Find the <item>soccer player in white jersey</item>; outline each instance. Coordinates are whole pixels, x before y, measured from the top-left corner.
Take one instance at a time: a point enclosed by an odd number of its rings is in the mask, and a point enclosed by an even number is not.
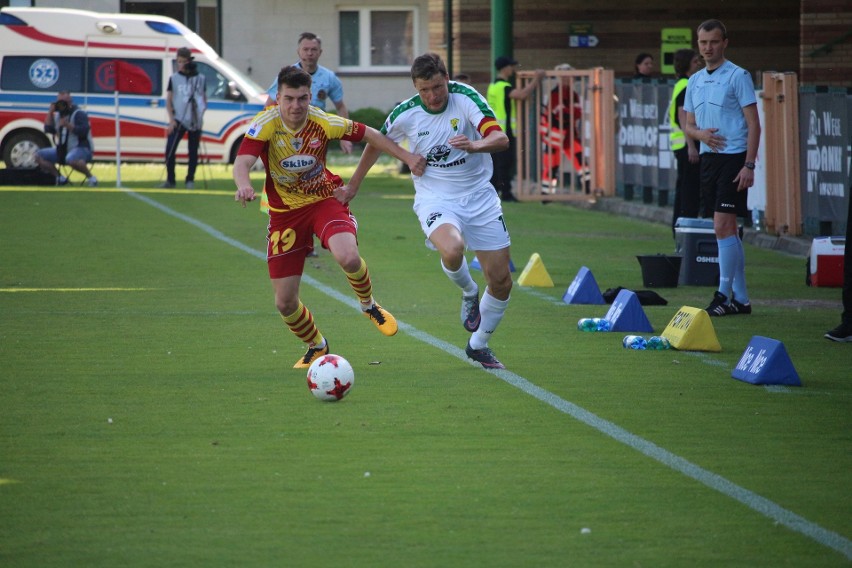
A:
[[[387,118],[381,132],[397,143],[407,140],[410,152],[426,156],[426,171],[421,175],[412,175],[415,191],[414,209],[427,239],[427,245],[440,253],[443,271],[462,291],[461,319],[464,328],[472,334],[466,348],[466,355],[488,369],[505,368],[488,346],[488,341],[502,319],[508,305],[512,283],[510,271],[510,238],[503,216],[500,199],[490,181],[493,169],[490,153],[507,149],[509,141],[483,96],[470,86],[450,81],[445,64],[437,54],[427,53],[416,58],[411,68],[411,75],[417,95],[399,104]],[[380,150],[369,142],[347,187],[347,197],[353,198],[367,172],[379,156]],[[465,257],[465,248],[473,249],[481,265],[487,286],[480,300],[479,287],[471,276]]]

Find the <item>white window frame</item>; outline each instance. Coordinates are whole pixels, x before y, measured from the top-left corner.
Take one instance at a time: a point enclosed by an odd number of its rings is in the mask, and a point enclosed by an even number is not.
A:
[[[339,13],[344,12],[359,12],[359,65],[346,65],[340,64],[339,70],[349,72],[410,72],[410,65],[370,65],[372,42],[371,31],[371,17],[373,12],[386,12],[391,11],[412,13],[412,57],[416,57],[418,53],[419,37],[420,32],[419,25],[419,11],[418,6],[408,5],[402,6],[342,6],[338,8],[338,27],[340,20]]]

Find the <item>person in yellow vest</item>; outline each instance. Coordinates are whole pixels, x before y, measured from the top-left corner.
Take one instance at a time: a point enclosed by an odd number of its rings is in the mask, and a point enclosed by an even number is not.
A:
[[[516,126],[514,101],[527,99],[537,87],[545,75],[544,70],[540,69],[536,70],[535,78],[521,89],[514,87],[513,77],[519,64],[515,59],[507,56],[500,56],[495,61],[495,68],[497,72],[495,79],[488,87],[486,98],[499,124],[509,139],[509,149],[491,154],[493,165],[493,171],[491,182],[500,196],[502,201],[518,201],[512,193],[512,179],[514,174],[516,151],[515,132]]]
[[[695,218],[701,213],[703,217],[712,217],[712,204],[705,204],[703,212],[701,208],[700,187],[699,141],[688,138],[681,128],[685,121],[684,103],[688,78],[702,68],[702,60],[693,49],[680,49],[673,55],[673,64],[677,78],[669,108],[669,121],[671,126],[670,139],[670,146],[676,158],[677,174],[673,208],[672,227],[673,235],[677,217]]]

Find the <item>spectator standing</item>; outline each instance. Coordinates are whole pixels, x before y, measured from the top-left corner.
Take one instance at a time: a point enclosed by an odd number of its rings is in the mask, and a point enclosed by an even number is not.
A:
[[[637,55],[635,59],[635,63],[634,67],[635,71],[633,79],[649,79],[654,77],[654,59],[652,55],[648,53],[642,52]]]
[[[330,115],[311,105],[311,75],[299,67],[289,66],[281,70],[276,90],[278,104],[263,109],[251,123],[238,152],[233,171],[236,187],[235,200],[243,205],[256,197],[248,173],[260,156],[267,172],[265,189],[269,202],[269,217],[267,243],[267,262],[277,308],[286,326],[307,345],[307,352],[295,362],[294,368],[306,368],[319,357],[329,352],[328,342],[317,327],[310,311],[300,301],[299,288],[306,257],[312,249],[315,234],[339,264],[359,301],[362,312],[386,337],[396,334],[398,327],[395,318],[374,301],[370,274],[366,263],[360,255],[356,238],[357,222],[346,204],[348,200],[341,178],[325,167],[329,141],[345,138],[352,141],[364,140],[408,163],[414,175],[423,175],[426,160],[399,147],[374,129],[338,116]]]
[[[503,131],[509,138],[509,149],[492,153],[493,167],[493,174],[491,182],[503,201],[517,201],[512,192],[512,181],[515,169],[516,143],[514,134],[516,129],[515,101],[527,99],[538,86],[545,74],[543,70],[536,70],[535,78],[522,89],[516,88],[514,84],[514,76],[519,63],[513,58],[506,56],[500,56],[495,61],[496,76],[495,81],[488,86],[487,95],[487,102],[492,109]]]
[[[58,185],[68,184],[68,179],[58,171],[56,164],[66,164],[85,175],[88,186],[97,186],[98,181],[87,166],[93,157],[93,145],[90,122],[86,112],[75,105],[69,91],[59,91],[56,101],[51,104],[44,121],[44,132],[53,136],[55,146],[38,150],[35,156],[38,165],[41,170],[54,176]]]
[[[464,350],[468,357],[489,369],[505,369],[488,346],[488,341],[502,320],[508,305],[512,282],[510,270],[510,240],[500,201],[490,182],[492,170],[490,153],[507,148],[508,139],[482,95],[470,86],[450,81],[445,64],[437,54],[427,53],[416,58],[411,68],[411,75],[417,95],[397,105],[385,121],[382,132],[396,143],[406,140],[413,153],[426,156],[425,174],[412,176],[415,190],[414,210],[427,239],[427,246],[440,252],[442,271],[462,292],[461,319],[463,328],[472,334]],[[364,177],[379,156],[379,151],[369,142],[348,185],[348,199],[354,198]],[[464,254],[467,248],[473,250],[480,262],[487,286],[480,302],[478,285],[471,276]]]
[[[177,147],[186,134],[188,142],[188,167],[184,185],[188,189],[194,188],[194,178],[198,162],[198,152],[202,133],[203,117],[207,105],[205,76],[199,73],[190,49],[182,46],[176,53],[176,71],[170,77],[167,90],[166,107],[169,119],[166,152],[167,180],[160,186],[166,188],[174,188],[176,184],[176,161]]]
[[[326,101],[330,98],[338,115],[345,118],[349,118],[349,112],[344,100],[344,93],[342,83],[334,72],[318,63],[322,53],[322,41],[319,36],[311,32],[303,32],[299,37],[297,43],[297,55],[299,60],[295,65],[307,71],[312,77],[311,96],[311,104],[323,110],[326,108]],[[267,105],[275,105],[277,86],[277,77],[271,84],[267,91]],[[340,146],[342,151],[347,154],[352,153],[352,142],[345,140],[340,140]]]
[[[542,117],[542,127],[544,138],[543,167],[544,175],[550,178],[550,191],[554,190],[558,182],[558,177],[563,155],[570,161],[586,194],[590,194],[590,172],[583,157],[582,136],[582,105],[580,96],[575,89],[574,80],[569,76],[562,76],[549,93]],[[574,68],[566,62],[555,66],[555,71],[570,71]],[[554,144],[555,140],[561,138],[561,145]],[[553,134],[559,134],[558,138],[554,138]]]
[[[670,139],[670,146],[676,158],[677,173],[673,211],[672,225],[673,235],[676,221],[679,217],[695,218],[701,212],[703,217],[712,217],[712,205],[706,203],[706,212],[701,211],[700,189],[699,143],[686,135],[681,127],[686,123],[686,113],[683,109],[688,78],[701,69],[701,59],[693,49],[681,49],[674,53],[673,62],[677,78],[669,108],[669,121],[671,126]]]
[[[752,313],[745,277],[745,256],[737,225],[737,217],[747,215],[747,194],[754,181],[754,171],[761,130],[753,82],[749,72],[726,59],[725,52],[729,42],[726,29],[721,20],[711,19],[700,24],[697,31],[698,47],[706,66],[689,78],[684,105],[686,116],[685,135],[700,141],[700,175],[702,196],[714,205],[713,225],[718,247],[718,260],[720,272],[719,287],[706,311],[712,316],[721,316]]]
[[[824,337],[832,341],[839,342],[852,342],[852,194],[847,196],[849,204],[848,208],[846,230],[846,237],[844,255],[844,271],[842,293],[842,297],[843,311],[841,315],[841,323],[833,329],[825,333]]]

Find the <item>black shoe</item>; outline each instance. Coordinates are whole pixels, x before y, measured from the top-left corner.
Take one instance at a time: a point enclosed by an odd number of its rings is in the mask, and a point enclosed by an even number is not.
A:
[[[725,295],[718,291],[716,291],[711,303],[705,310],[711,317],[719,317],[729,315],[736,313]]]
[[[751,302],[743,304],[739,302],[735,299],[731,299],[731,310],[730,315],[750,315],[752,312],[752,307],[750,303]]]
[[[824,337],[832,341],[839,342],[852,342],[852,324],[842,323],[835,328],[825,333]]]
[[[487,347],[475,350],[468,343],[465,349],[465,352],[468,357],[480,363],[485,369],[504,369],[506,368],[496,357],[491,350]]]

